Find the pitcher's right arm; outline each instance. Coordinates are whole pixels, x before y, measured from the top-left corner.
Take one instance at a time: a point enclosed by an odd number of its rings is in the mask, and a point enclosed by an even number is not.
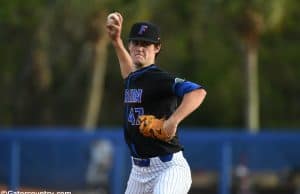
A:
[[[108,35],[111,40],[116,53],[119,61],[120,66],[121,74],[124,79],[133,71],[134,71],[134,66],[131,58],[129,54],[124,45],[123,41],[121,37],[122,28],[123,18],[121,14],[117,12],[115,12],[111,14],[110,13],[107,19],[107,23],[106,26]]]

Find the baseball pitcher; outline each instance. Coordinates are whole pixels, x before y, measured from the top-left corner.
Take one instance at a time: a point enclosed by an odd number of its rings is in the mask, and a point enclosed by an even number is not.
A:
[[[139,22],[132,25],[128,40],[128,52],[123,43],[121,36],[123,18],[120,13],[114,12],[109,15],[107,19],[107,32],[111,40],[120,64],[121,74],[124,79],[124,136],[132,157],[132,167],[125,194],[184,194],[188,193],[192,183],[190,167],[183,155],[183,147],[180,143],[177,133],[177,127],[182,120],[199,107],[206,95],[205,89],[200,85],[177,77],[159,68],[155,62],[155,60],[161,49],[161,41],[159,29],[156,25],[148,22]]]

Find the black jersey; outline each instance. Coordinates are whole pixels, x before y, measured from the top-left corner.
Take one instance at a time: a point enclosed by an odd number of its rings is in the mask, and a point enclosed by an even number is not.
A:
[[[143,158],[146,158],[164,155],[177,152],[183,149],[178,140],[178,134],[171,141],[167,142],[143,136],[139,131],[139,122],[138,117],[142,115],[153,115],[159,118],[163,118],[168,119],[170,115],[174,112],[181,101],[182,97],[185,93],[201,87],[201,86],[178,78],[160,69],[155,65],[151,65],[131,73],[125,80],[124,105],[125,103],[124,118],[124,133],[126,142],[128,145],[132,156]]]

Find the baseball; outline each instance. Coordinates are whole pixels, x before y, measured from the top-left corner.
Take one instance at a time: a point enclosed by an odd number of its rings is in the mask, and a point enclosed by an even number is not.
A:
[[[112,24],[116,24],[116,22],[119,18],[117,14],[116,13],[112,13],[108,15],[107,18],[107,23],[108,25]]]

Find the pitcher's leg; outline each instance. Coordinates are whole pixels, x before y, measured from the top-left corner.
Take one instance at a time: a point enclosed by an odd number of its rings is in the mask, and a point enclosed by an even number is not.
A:
[[[169,168],[162,173],[158,179],[154,188],[154,194],[187,194],[191,186],[192,181],[191,179],[191,175],[190,168],[181,166],[174,165]]]
[[[145,185],[142,183],[133,178],[132,179],[132,174],[131,174],[127,183],[127,185],[126,189],[125,194],[143,194],[145,189]]]

